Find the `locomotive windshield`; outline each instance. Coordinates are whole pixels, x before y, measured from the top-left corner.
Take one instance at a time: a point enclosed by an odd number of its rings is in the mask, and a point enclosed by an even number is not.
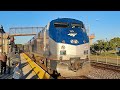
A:
[[[71,23],[72,28],[84,28],[83,24],[77,23]]]
[[[68,23],[58,22],[53,24],[55,25],[54,26],[57,28],[67,28],[69,26]]]

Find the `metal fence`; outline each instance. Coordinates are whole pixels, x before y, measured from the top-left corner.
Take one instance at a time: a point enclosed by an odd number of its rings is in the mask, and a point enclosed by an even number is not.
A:
[[[118,56],[114,57],[106,56],[92,55],[90,55],[90,61],[93,62],[101,63],[108,64],[116,66],[120,66],[120,57]]]

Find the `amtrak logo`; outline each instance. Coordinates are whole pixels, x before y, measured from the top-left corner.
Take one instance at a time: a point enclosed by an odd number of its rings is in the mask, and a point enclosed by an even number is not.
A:
[[[74,37],[78,34],[73,31],[75,30],[70,30],[70,33],[67,35]]]
[[[76,33],[70,33],[67,35],[74,37],[78,34]]]
[[[74,37],[78,34],[76,33],[72,30],[69,31],[71,32],[67,35]]]

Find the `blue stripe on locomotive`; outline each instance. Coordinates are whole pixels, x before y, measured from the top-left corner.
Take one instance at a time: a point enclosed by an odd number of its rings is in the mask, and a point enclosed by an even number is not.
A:
[[[49,33],[50,38],[52,38],[55,42],[59,43],[63,42],[61,41],[64,40],[66,44],[77,45],[84,44],[84,42],[85,40],[87,44],[89,41],[89,39],[86,32],[82,32],[84,31],[80,28],[72,28],[71,26],[68,28],[55,28],[54,25],[55,22],[66,22],[70,25],[72,23],[83,23],[81,21],[73,19],[67,18],[60,18],[62,19],[57,19],[53,20],[50,22]],[[78,34],[74,37],[72,37],[68,35],[70,32],[69,30],[74,30],[75,34],[76,33]],[[69,41],[72,39],[76,39],[80,42],[78,44],[74,44]]]

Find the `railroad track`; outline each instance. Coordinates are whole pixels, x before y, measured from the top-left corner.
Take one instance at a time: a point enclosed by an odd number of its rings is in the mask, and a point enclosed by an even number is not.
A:
[[[120,79],[120,67],[118,66],[109,65],[100,63],[91,63],[91,67],[92,65],[91,70],[91,71],[87,76],[92,78],[93,79]]]
[[[94,67],[104,69],[108,69],[113,71],[120,72],[120,66],[116,66],[108,64],[99,63],[95,62],[93,62],[90,64]]]
[[[119,66],[115,66],[106,64],[98,63],[91,63],[92,69],[92,70],[89,74],[85,76],[72,77],[68,77],[65,79],[120,79],[120,67]]]

